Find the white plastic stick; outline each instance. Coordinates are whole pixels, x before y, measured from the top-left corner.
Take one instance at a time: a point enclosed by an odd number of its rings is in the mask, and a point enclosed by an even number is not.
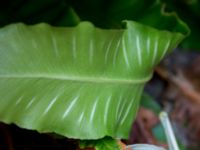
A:
[[[169,146],[169,150],[179,150],[178,144],[177,144],[176,140],[171,124],[169,120],[168,115],[166,112],[161,112],[159,116],[162,124],[164,128],[164,129],[167,139]]]

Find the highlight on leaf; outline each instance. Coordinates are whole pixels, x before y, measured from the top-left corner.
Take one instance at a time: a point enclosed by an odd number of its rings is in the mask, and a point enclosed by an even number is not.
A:
[[[52,132],[72,138],[85,139],[98,139],[107,136],[118,138],[127,138],[138,108],[140,98],[144,85],[151,77],[153,68],[164,56],[168,52],[174,48],[184,38],[184,34],[176,32],[158,30],[133,21],[124,21],[125,25],[125,29],[102,29],[95,27],[91,22],[81,22],[77,27],[53,27],[44,23],[33,25],[26,25],[21,23],[8,25],[0,29],[0,98],[0,120],[6,123],[14,123],[24,128],[36,130],[42,132]]]

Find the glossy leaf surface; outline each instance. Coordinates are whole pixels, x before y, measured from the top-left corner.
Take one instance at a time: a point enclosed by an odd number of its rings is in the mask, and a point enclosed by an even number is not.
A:
[[[98,29],[89,22],[83,22],[75,27],[53,27],[46,24],[40,24],[29,26],[22,24],[13,24],[0,29],[0,115],[0,120],[7,123],[14,123],[24,128],[33,129],[43,132],[54,132],[71,138],[90,139],[97,139],[106,136],[121,138],[128,138],[130,128],[137,111],[140,96],[144,85],[150,78],[154,67],[164,56],[168,51],[173,49],[185,36],[180,33],[174,33],[167,31],[162,31],[131,21],[125,21],[125,29],[113,30]]]

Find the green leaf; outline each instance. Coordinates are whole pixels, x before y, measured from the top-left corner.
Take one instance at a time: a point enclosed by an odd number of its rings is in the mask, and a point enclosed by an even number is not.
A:
[[[189,30],[186,24],[182,21],[179,18],[175,12],[168,12],[164,3],[159,0],[147,0],[149,1],[141,0],[112,0],[108,1],[104,0],[73,0],[70,4],[74,9],[76,13],[77,13],[81,20],[85,20],[93,22],[96,26],[106,28],[121,28],[121,21],[124,20],[133,20],[144,24],[158,29],[164,30],[168,30],[176,32],[181,32],[186,34],[190,33],[187,31]]]
[[[53,27],[43,23],[35,25],[29,26],[20,23],[10,25],[0,29],[0,115],[0,120],[7,123],[14,123],[24,128],[33,129],[42,132],[54,132],[71,138],[88,139],[97,139],[109,136],[119,138],[127,138],[138,108],[139,100],[144,85],[151,77],[153,68],[164,56],[168,52],[174,48],[184,37],[182,33],[157,30],[153,28],[131,21],[124,21],[125,28],[118,30],[108,30],[97,28],[88,22],[82,22],[77,26],[72,28]]]
[[[195,50],[199,51],[200,49],[199,38],[200,30],[199,25],[200,27],[200,1],[198,0],[188,0],[180,1],[182,0],[175,1],[167,0],[163,0],[166,4],[167,2],[168,9],[170,9],[176,11],[176,12],[184,22],[186,22],[189,27],[191,30],[191,32],[189,36],[182,42],[180,46],[184,48],[184,51],[190,51],[188,50],[193,51]]]
[[[117,140],[109,137],[105,137],[105,138],[97,140],[88,140],[80,141],[80,148],[87,148],[92,147],[96,149],[94,150],[121,150],[120,147],[120,146]]]
[[[151,110],[158,115],[160,113],[161,109],[161,107],[159,105],[151,96],[144,92],[141,97],[141,100],[140,105]]]
[[[30,0],[26,1],[22,0],[16,0],[13,2],[7,1],[4,3],[0,5],[0,26],[2,26],[15,22],[23,22],[27,24],[33,24],[43,22],[50,23],[48,24],[59,26],[73,26],[77,25],[80,21],[78,16],[71,6],[69,5],[67,0],[58,0],[60,1],[54,0]]]
[[[152,130],[153,134],[158,141],[162,142],[167,143],[167,141],[165,133],[162,125],[161,124],[157,124]]]

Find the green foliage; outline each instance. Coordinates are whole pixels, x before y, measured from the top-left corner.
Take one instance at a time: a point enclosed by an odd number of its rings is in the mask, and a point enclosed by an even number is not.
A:
[[[142,95],[140,105],[151,110],[158,115],[161,111],[161,108],[157,102],[156,104],[156,102],[151,96],[144,92]]]
[[[167,4],[167,8],[171,10],[176,11],[176,12],[180,17],[183,21],[187,23],[191,30],[191,34],[182,42],[181,46],[186,49],[193,50],[200,50],[199,38],[200,30],[199,25],[200,27],[200,1],[198,0],[177,0],[173,1],[169,0],[161,0]]]
[[[160,124],[159,124],[152,129],[153,134],[156,138],[158,140],[161,142],[167,143],[167,141],[165,133],[162,125]]]
[[[120,0],[114,1],[96,0],[76,1],[68,0],[46,0],[42,1],[36,0],[30,0],[26,2],[22,0],[17,0],[13,2],[8,1],[0,5],[0,26],[6,27],[0,29],[0,120],[7,123],[14,123],[24,128],[33,129],[42,132],[54,132],[71,138],[88,139],[101,139],[99,140],[89,140],[81,142],[82,147],[93,146],[98,150],[120,149],[116,141],[108,137],[119,138],[127,138],[138,108],[139,100],[145,84],[151,77],[153,69],[166,54],[177,46],[184,38],[189,33],[187,25],[178,18],[175,13],[167,13],[164,9],[163,5],[156,1]],[[154,107],[156,112],[160,110],[155,104],[151,105],[144,101],[143,105]],[[44,23],[37,24],[40,22],[46,22],[55,26],[74,26],[72,27],[53,27]],[[21,23],[5,26],[6,25],[15,22],[22,22],[35,25],[26,25]],[[81,22],[86,20],[91,22]],[[144,100],[149,97],[143,97]]]
[[[11,23],[18,22],[23,22],[27,24],[34,24],[42,22],[46,22],[52,25],[57,26],[74,26],[78,24],[80,20],[76,13],[74,11],[69,4],[69,2],[64,0],[58,0],[60,1],[54,0],[30,0],[26,1],[20,0],[11,1],[7,0],[9,1],[3,1],[0,6],[0,26],[3,26]]]
[[[139,100],[144,84],[151,77],[152,69],[167,52],[175,47],[184,36],[180,33],[173,33],[165,31],[160,31],[132,21],[126,21],[126,29],[122,30],[105,30],[94,27],[91,23],[84,22],[73,28],[66,28],[52,27],[46,24],[40,24],[32,26],[27,26],[23,24],[13,24],[0,29],[0,41],[1,45],[0,52],[0,94],[1,98],[0,115],[1,120],[8,123],[15,123],[23,127],[31,129],[35,129],[42,132],[54,132],[69,137],[85,139],[95,139],[107,136],[122,138],[128,138],[130,128],[138,108]],[[161,38],[165,35],[165,39]]]
[[[119,150],[121,149],[119,144],[117,140],[110,137],[105,137],[105,138],[97,140],[88,140],[80,141],[80,148],[85,148],[94,147],[95,149],[96,150]]]

